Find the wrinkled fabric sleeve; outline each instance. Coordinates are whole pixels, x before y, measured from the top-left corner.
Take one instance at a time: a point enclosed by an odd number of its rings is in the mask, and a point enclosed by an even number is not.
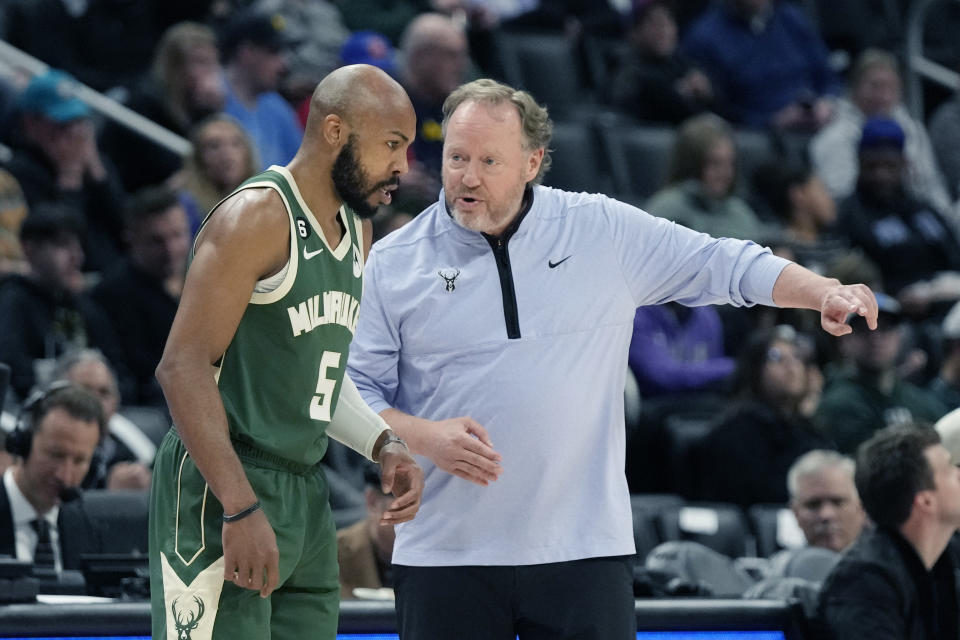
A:
[[[630,205],[605,197],[600,200],[600,215],[608,228],[612,250],[618,258],[624,278],[637,306],[660,304],[673,301],[689,306],[713,304],[732,304],[736,306],[751,306],[758,304],[773,306],[773,287],[781,272],[790,262],[774,255],[767,249],[749,241],[713,237],[651,215]]]
[[[357,330],[351,347],[347,373],[353,380],[363,400],[376,414],[392,407],[398,385],[398,364],[401,344],[399,329],[387,311],[378,279],[378,270],[381,264],[380,254],[373,248],[364,271],[364,288]]]

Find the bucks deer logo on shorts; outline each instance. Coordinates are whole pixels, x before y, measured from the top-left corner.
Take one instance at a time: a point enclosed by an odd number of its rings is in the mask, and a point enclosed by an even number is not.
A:
[[[195,595],[192,597],[194,605],[187,609],[182,609],[178,610],[177,605],[180,598],[176,598],[171,605],[171,610],[177,633],[178,640],[191,640],[191,632],[196,629],[205,611],[205,606],[202,599]]]

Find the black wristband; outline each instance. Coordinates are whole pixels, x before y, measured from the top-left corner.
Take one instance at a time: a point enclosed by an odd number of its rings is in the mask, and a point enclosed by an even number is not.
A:
[[[261,509],[261,505],[259,501],[255,501],[252,505],[232,515],[223,514],[222,519],[224,523],[229,523],[239,521]]]

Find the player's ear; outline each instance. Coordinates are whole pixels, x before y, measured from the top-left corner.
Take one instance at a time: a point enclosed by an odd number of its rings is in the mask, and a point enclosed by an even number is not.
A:
[[[325,141],[332,147],[338,148],[347,142],[348,135],[347,126],[344,120],[338,114],[329,114],[323,119],[322,131]]]

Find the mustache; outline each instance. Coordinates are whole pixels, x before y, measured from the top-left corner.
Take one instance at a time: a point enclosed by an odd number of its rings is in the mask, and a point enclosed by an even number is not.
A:
[[[483,192],[479,189],[459,189],[456,193],[452,194],[453,199],[465,197],[479,199]]]
[[[385,187],[393,186],[400,187],[400,181],[399,176],[394,176],[387,180],[377,183],[371,191],[375,191]]]

